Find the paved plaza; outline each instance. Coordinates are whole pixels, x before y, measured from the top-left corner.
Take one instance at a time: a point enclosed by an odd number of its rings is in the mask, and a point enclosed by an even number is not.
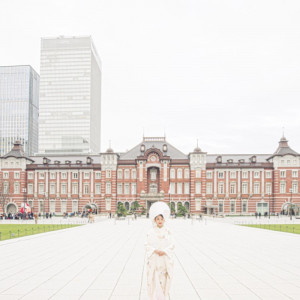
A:
[[[146,274],[144,244],[146,234],[151,222],[145,219],[117,221],[106,219],[93,224],[0,242],[0,299],[76,299],[125,300],[147,299],[146,288]],[[246,300],[251,299],[300,299],[300,235],[234,225],[237,219],[232,218],[222,219],[209,218],[202,221],[182,220],[170,220],[169,225],[174,235],[176,246],[176,255],[173,280],[170,297],[171,300],[211,299],[215,300],[230,299]]]

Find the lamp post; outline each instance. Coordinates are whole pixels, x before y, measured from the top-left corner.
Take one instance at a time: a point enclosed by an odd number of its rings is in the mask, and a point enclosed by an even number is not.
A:
[[[46,196],[46,192],[44,192],[43,206],[43,219],[45,219],[45,204]]]
[[[268,194],[269,198],[269,204],[268,202],[269,210],[269,220],[270,218],[270,199],[271,193],[269,190]]]
[[[292,207],[292,198],[293,190],[291,187],[290,189],[291,196],[290,205],[289,211],[290,215],[290,220],[292,220],[291,205]]]
[[[23,200],[24,204],[23,209],[23,218],[25,221],[26,217],[25,205],[26,201],[26,188],[24,188],[22,189],[23,195]]]

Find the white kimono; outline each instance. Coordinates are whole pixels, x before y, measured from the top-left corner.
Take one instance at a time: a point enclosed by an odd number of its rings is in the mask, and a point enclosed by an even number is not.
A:
[[[155,224],[149,231],[147,235],[147,242],[145,243],[147,260],[147,284],[148,294],[151,300],[162,299],[167,299],[169,292],[170,288],[171,280],[173,276],[174,254],[173,252],[174,248],[174,243],[173,238],[169,229],[164,226],[160,228]],[[156,250],[161,250],[167,254],[160,256],[153,252]],[[162,298],[157,294],[162,293]]]

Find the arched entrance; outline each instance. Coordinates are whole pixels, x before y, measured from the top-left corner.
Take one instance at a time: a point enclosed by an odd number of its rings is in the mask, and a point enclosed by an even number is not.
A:
[[[96,204],[94,203],[89,203],[85,205],[84,210],[90,212],[98,214],[96,213],[98,213],[98,209]]]
[[[184,205],[188,212],[189,214],[190,210],[190,203],[189,202],[185,202]]]
[[[294,203],[288,202],[287,202],[283,204],[281,210],[284,215],[299,215],[300,207],[300,206]]]
[[[11,213],[12,214],[16,214],[17,212],[17,207],[15,203],[9,203],[6,208],[7,214]]]

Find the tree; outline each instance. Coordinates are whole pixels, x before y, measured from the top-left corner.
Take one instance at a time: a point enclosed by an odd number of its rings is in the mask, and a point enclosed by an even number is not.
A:
[[[179,202],[177,208],[177,216],[185,216],[188,212],[187,208]]]
[[[6,205],[8,204],[9,200],[9,193],[10,183],[8,181],[4,181],[2,178],[0,181],[0,203],[3,213],[5,212]]]
[[[140,208],[140,205],[138,201],[134,201],[131,206],[131,210],[134,212]]]
[[[125,217],[127,215],[127,211],[123,204],[124,203],[119,202],[118,205],[117,212],[116,212],[118,217],[123,216]]]

